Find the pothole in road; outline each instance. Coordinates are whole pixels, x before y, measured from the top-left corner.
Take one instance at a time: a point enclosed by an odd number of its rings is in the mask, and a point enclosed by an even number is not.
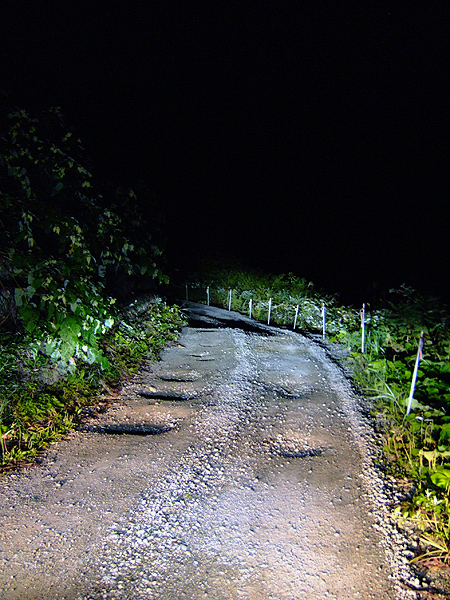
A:
[[[91,431],[98,433],[117,435],[131,435],[142,436],[157,435],[165,433],[173,429],[174,426],[149,424],[112,424],[108,425],[91,428]]]
[[[280,436],[276,438],[267,438],[263,440],[263,444],[267,447],[270,453],[286,458],[299,458],[316,457],[320,456],[325,452],[326,448],[321,446],[310,446],[306,441],[302,440],[281,438]]]
[[[152,392],[152,391],[143,390],[143,391],[138,392],[140,396],[150,400],[161,401],[185,401],[193,399],[195,396],[195,394],[180,394],[179,392],[165,391]]]
[[[303,450],[281,450],[283,449],[273,450],[274,454],[275,453],[279,456],[286,458],[297,458],[316,457],[322,455],[325,449],[319,448],[310,448]]]

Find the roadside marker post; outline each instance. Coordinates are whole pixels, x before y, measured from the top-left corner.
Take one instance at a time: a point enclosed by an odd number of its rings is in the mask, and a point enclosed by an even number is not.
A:
[[[322,305],[322,311],[321,309],[322,319],[323,338],[323,340],[325,340],[326,336],[326,310],[325,305]]]
[[[249,302],[249,317],[251,320],[252,316],[252,299],[250,299]]]
[[[228,311],[231,311],[232,292],[231,288],[228,293]]]
[[[363,304],[362,309],[360,313],[361,321],[361,328],[362,332],[361,343],[361,352],[365,354],[365,304]]]
[[[420,361],[423,355],[423,345],[424,331],[422,331],[420,337],[413,375],[408,403],[407,407],[406,416],[410,414],[412,403],[414,396],[415,387],[417,379]]]
[[[269,299],[268,314],[268,325],[270,325],[271,312],[272,304],[272,298]]]
[[[294,321],[293,329],[295,330],[296,328],[298,316],[299,310],[299,305],[296,306]]]
[[[210,293],[209,288],[208,286],[206,290],[207,302],[207,306],[211,305],[210,304]]]

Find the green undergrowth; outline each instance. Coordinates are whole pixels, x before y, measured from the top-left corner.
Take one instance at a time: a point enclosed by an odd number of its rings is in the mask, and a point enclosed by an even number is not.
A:
[[[35,353],[30,350],[30,341],[18,335],[4,334],[0,337],[0,465],[2,468],[35,458],[50,442],[60,438],[72,430],[93,404],[98,404],[105,395],[109,396],[125,379],[133,374],[144,360],[155,360],[166,345],[177,339],[180,327],[185,323],[177,306],[169,306],[158,298],[154,297],[138,301],[116,312],[115,324],[99,338],[98,347],[106,361],[89,363],[81,357],[72,357],[73,370],[62,369],[58,360],[41,352]]]
[[[244,272],[237,270],[216,270],[188,285],[190,300],[205,301],[205,289],[209,287],[210,302],[228,309],[231,289],[231,309],[249,315],[249,301],[252,300],[252,317],[267,322],[271,298],[271,323],[292,328],[298,306],[297,328],[318,335],[322,334],[324,308],[326,316],[326,335],[328,343],[334,343],[346,350],[347,360],[355,383],[368,402],[373,423],[383,442],[384,450],[383,469],[399,482],[409,482],[409,498],[394,508],[394,513],[400,524],[414,532],[418,544],[417,559],[427,563],[450,564],[450,332],[448,310],[438,299],[428,298],[405,286],[391,292],[389,302],[375,311],[366,305],[365,322],[365,347],[362,353],[361,307],[340,306],[336,298],[322,293],[306,280],[292,275],[272,276],[257,272]],[[410,414],[407,409],[420,335],[424,331],[424,342]]]
[[[269,308],[269,301],[272,300],[270,324],[293,326],[297,306],[299,306],[296,329],[318,332],[322,329],[322,306],[326,307],[329,330],[336,333],[345,325],[346,320],[352,318],[350,314],[343,310],[338,304],[335,297],[324,294],[317,290],[312,282],[289,273],[276,276],[257,271],[224,270],[216,269],[203,278],[198,277],[196,281],[189,283],[189,300],[205,301],[205,287],[210,287],[210,302],[228,309],[229,303],[229,293],[231,289],[231,309],[249,315],[249,303],[252,299],[252,317],[261,321],[267,321]]]
[[[165,343],[173,339],[182,321],[177,308],[156,300],[142,301],[124,309],[118,308],[119,299],[132,293],[155,292],[169,280],[164,273],[158,211],[154,209],[151,220],[138,207],[143,205],[131,188],[115,187],[96,178],[80,139],[66,124],[60,109],[52,107],[37,117],[17,108],[0,121],[0,466],[32,458],[48,443],[71,429],[84,410],[96,397],[99,389],[108,390],[135,370],[142,360],[156,356]],[[146,214],[151,214],[152,202],[148,200]]]

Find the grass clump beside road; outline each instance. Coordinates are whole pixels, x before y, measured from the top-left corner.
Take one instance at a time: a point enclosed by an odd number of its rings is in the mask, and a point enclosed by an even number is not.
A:
[[[99,351],[105,359],[101,364],[97,361],[90,364],[75,354],[71,359],[71,369],[62,368],[54,358],[33,350],[30,340],[11,333],[3,333],[0,338],[0,464],[3,468],[25,461],[31,461],[47,445],[72,430],[82,417],[92,411],[92,406],[102,404],[102,396],[109,395],[147,359],[156,359],[160,352],[168,343],[177,339],[179,328],[185,323],[177,306],[169,306],[157,297],[136,301],[116,313],[115,324],[102,336],[98,343]]]
[[[384,458],[383,469],[409,490],[409,498],[394,508],[394,516],[412,535],[416,559],[427,565],[450,565],[450,328],[447,308],[439,300],[425,297],[405,286],[391,291],[390,300],[377,310],[367,309],[365,317],[365,345],[363,353],[360,307],[340,306],[336,298],[317,291],[313,284],[292,274],[273,276],[257,272],[244,272],[237,270],[216,270],[190,284],[190,299],[204,301],[205,288],[209,287],[210,301],[228,309],[231,294],[231,308],[248,315],[250,299],[253,317],[267,322],[270,301],[272,323],[292,328],[298,306],[297,328],[317,334],[322,334],[324,308],[326,316],[326,334],[328,341],[338,343],[347,351],[347,361],[359,390],[368,399],[375,428],[383,440]],[[413,372],[418,352],[418,343],[423,330],[424,342],[410,414],[407,414]]]

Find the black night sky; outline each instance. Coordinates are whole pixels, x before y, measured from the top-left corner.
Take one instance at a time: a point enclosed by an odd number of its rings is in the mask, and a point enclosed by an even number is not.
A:
[[[448,2],[415,4],[399,2],[130,2],[118,4],[72,2],[46,3],[2,2],[0,105],[4,111],[18,105],[35,113],[49,106],[61,106],[69,125],[75,126],[100,176],[124,185],[148,185],[167,213],[168,254],[173,266],[193,266],[199,256],[223,256],[240,260],[243,265],[279,272],[292,271],[344,296],[366,297],[376,281],[377,293],[404,282],[427,292],[448,294],[450,289],[449,184],[449,52],[450,8]]]

